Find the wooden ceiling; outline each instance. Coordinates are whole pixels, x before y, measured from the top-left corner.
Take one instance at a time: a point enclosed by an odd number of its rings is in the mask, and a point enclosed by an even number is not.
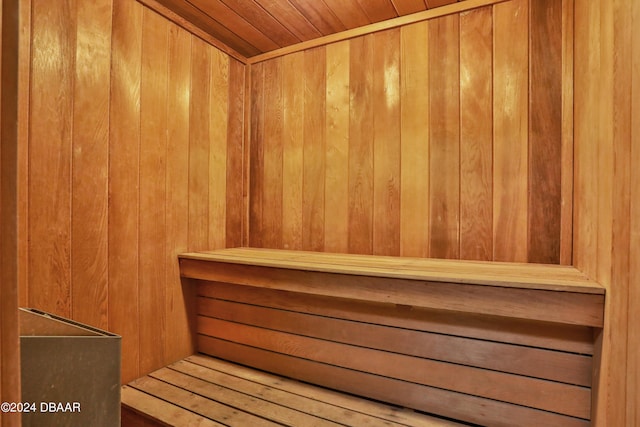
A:
[[[306,41],[379,22],[457,2],[459,0],[139,0],[144,3],[155,3],[169,10],[200,30],[247,58]]]

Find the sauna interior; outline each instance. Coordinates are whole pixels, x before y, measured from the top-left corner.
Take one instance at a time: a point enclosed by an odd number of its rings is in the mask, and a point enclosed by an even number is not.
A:
[[[512,378],[499,367],[478,367],[461,390],[447,391],[447,384],[406,382],[420,392],[408,393],[407,401],[426,399],[434,406],[412,406],[386,399],[375,386],[345,385],[344,392],[414,409],[420,425],[553,425],[640,426],[640,168],[640,32],[640,1],[628,0],[1,0],[0,295],[0,402],[21,402],[19,307],[31,307],[121,335],[123,396],[139,379],[205,352],[245,365],[257,347],[263,336],[236,322],[239,312],[229,309],[228,320],[202,319],[203,305],[256,307],[259,294],[285,305],[303,295],[308,306],[295,316],[311,316],[322,307],[365,316],[412,311],[446,323],[518,331],[528,339],[508,344],[514,351],[538,347],[537,329],[587,342],[585,351],[574,342],[561,355],[589,362],[579,380],[535,380],[526,371],[518,380],[545,410],[520,400],[503,410],[512,393],[489,378]],[[168,413],[148,417],[143,410],[125,406],[121,414],[122,426],[172,425]],[[467,356],[478,349],[474,344],[440,356],[424,356],[424,366],[450,366],[449,357]],[[22,426],[21,415],[3,411],[0,421],[2,427]],[[259,313],[283,312],[272,307],[250,314],[266,324],[276,319]],[[235,339],[247,335],[246,351],[222,345]],[[327,385],[312,368],[298,379]],[[324,355],[325,347],[311,347],[305,361]],[[449,275],[437,277],[430,267],[447,264]],[[255,356],[258,370],[270,371],[263,356]],[[202,328],[210,328],[219,336],[202,338]],[[432,335],[438,338],[456,334],[442,330]],[[409,420],[415,412],[397,409]],[[559,421],[546,423],[538,412]],[[370,376],[387,382],[387,374]]]

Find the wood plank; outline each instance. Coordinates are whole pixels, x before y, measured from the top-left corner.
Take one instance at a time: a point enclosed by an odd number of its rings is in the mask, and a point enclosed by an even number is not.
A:
[[[253,425],[261,427],[276,426],[277,424],[251,414],[251,413],[238,410],[238,408],[221,404],[194,393],[188,388],[184,388],[173,385],[169,382],[156,379],[152,376],[147,376],[129,383],[129,387],[134,387],[139,390],[151,395],[159,399],[169,402],[186,410],[193,414],[199,415],[208,420],[213,421],[213,424],[224,423],[223,425],[242,427],[241,426]],[[174,425],[182,425],[183,421]]]
[[[247,63],[254,64],[276,57],[299,51],[305,50],[320,46],[325,46],[332,43],[340,41],[347,40],[377,32],[425,21],[440,17],[459,13],[490,5],[498,4],[512,0],[467,0],[460,2],[452,2],[449,0],[450,4],[437,8],[424,11],[387,20],[382,22],[366,25],[366,22],[362,24],[353,26],[349,30],[303,42],[292,45],[269,52],[264,53],[253,56],[247,59]],[[331,3],[336,6],[331,6],[336,13],[341,12],[347,9],[347,5],[351,6],[352,2],[343,2],[336,0],[324,0],[327,4]],[[340,19],[345,22],[341,14]]]
[[[139,238],[138,234],[139,212],[139,189],[138,182],[140,135],[140,93],[142,42],[142,6],[134,2],[114,2],[113,21],[110,118],[109,163],[109,230],[115,232],[109,232],[109,298],[119,304],[109,304],[109,330],[122,336],[122,352],[127,355],[122,362],[122,382],[127,382],[139,376],[139,332],[138,311],[139,268],[138,259]]]
[[[528,220],[527,184],[528,144],[528,0],[514,0],[510,2],[498,4],[494,8],[494,136],[494,203],[493,207],[494,217],[493,231],[494,247],[494,260],[523,262],[527,260],[528,251]]]
[[[492,98],[493,48],[493,21],[492,8],[487,7],[460,14],[460,259],[493,260],[493,192],[492,188],[493,154]]]
[[[108,179],[109,157],[109,117],[110,87],[104,83],[110,79],[111,48],[111,23],[112,1],[94,3],[80,2],[76,4],[77,20],[73,110],[72,174],[71,229],[71,251],[73,258],[71,265],[71,294],[73,319],[99,328],[108,328]]]
[[[128,386],[123,386],[121,393],[121,399],[124,407],[149,417],[165,426],[185,425],[202,427],[215,426],[224,426],[224,424],[214,422],[178,406],[157,398],[135,388]]]
[[[302,51],[282,58],[283,105],[284,111],[282,167],[282,247],[293,250],[302,249],[303,245],[303,201],[304,131],[305,103],[304,99],[305,85],[303,70],[305,58]]]
[[[373,35],[374,56],[373,61],[373,86],[372,90],[374,123],[373,164],[373,238],[372,253],[380,255],[400,255],[400,168],[401,158],[400,133],[400,29],[394,29]]]
[[[22,214],[20,204],[20,187],[27,184],[21,178],[18,165],[20,136],[19,123],[19,92],[21,64],[24,44],[20,40],[20,28],[17,18],[20,12],[19,2],[3,1],[0,7],[0,98],[0,254],[2,261],[0,265],[0,402],[21,402],[20,336],[18,310],[19,290],[19,240],[20,232],[19,219]],[[21,423],[20,414],[4,412],[0,414],[0,424],[9,427],[19,427]]]
[[[355,0],[362,8],[367,16],[369,23],[373,23],[383,21],[397,17],[397,14],[390,0]]]
[[[220,372],[198,365],[181,361],[161,370],[151,373],[149,376],[190,391],[211,401],[210,405],[222,404],[263,418],[279,425],[296,426],[336,426],[340,425],[309,414],[305,411],[296,409],[296,401],[303,400],[311,400],[292,394],[286,394],[286,397],[278,399],[278,394],[276,390]],[[340,408],[330,407],[331,412],[337,412]],[[321,406],[313,401],[312,405],[316,407]]]
[[[589,387],[591,386],[591,357],[578,355],[452,336],[445,336],[438,334],[331,318],[275,309],[206,298],[198,298],[198,333],[211,336],[215,334],[216,323],[211,319],[218,319],[316,338],[401,354],[527,376]]]
[[[574,0],[563,0],[562,11],[563,18],[562,27],[563,46],[562,59],[562,132],[561,188],[562,197],[560,251],[560,263],[564,265],[573,265],[574,200],[574,87]]]
[[[245,184],[244,161],[243,157],[246,145],[243,135],[245,122],[244,118],[245,100],[245,65],[235,60],[230,60],[229,69],[229,81],[228,85],[229,113],[226,140],[227,144],[226,183],[226,247],[232,247],[241,246],[243,242],[244,214],[244,198]]]
[[[361,5],[357,2],[343,2],[339,0],[324,0],[328,7],[336,14],[338,18],[347,29],[350,29],[363,26],[371,23],[368,18]]]
[[[219,271],[213,271],[197,261],[184,259],[180,262],[183,277],[193,278],[299,292],[309,294],[352,299],[362,301],[391,303],[419,307],[508,317],[580,325],[602,327],[604,296],[577,293],[483,286],[383,278],[370,276],[365,278],[349,275],[333,275],[334,280],[327,282],[324,273],[311,273],[307,271],[276,269],[266,267],[228,264],[221,264]]]
[[[264,92],[265,102],[262,113],[264,117],[264,138],[262,143],[264,170],[262,187],[263,213],[262,227],[263,233],[261,237],[265,247],[272,248],[281,248],[283,239],[283,147],[284,119],[282,58],[276,58],[264,63]]]
[[[324,250],[334,252],[348,252],[349,220],[349,185],[348,181],[349,167],[349,138],[350,114],[349,110],[350,84],[350,45],[348,41],[344,41],[326,46],[327,65],[326,70],[326,161],[325,184],[325,208],[324,219],[325,225]]]
[[[305,77],[304,104],[303,183],[303,207],[302,219],[303,233],[303,249],[310,250],[324,250],[324,231],[325,193],[324,184],[326,171],[325,146],[325,133],[326,51],[324,47],[318,47],[304,52],[304,71]]]
[[[208,192],[208,248],[224,248],[226,244],[226,212],[227,144],[229,109],[229,56],[212,47],[209,47],[211,62],[209,106],[209,138],[208,142],[209,157],[207,174],[199,179],[206,179],[209,185]]]
[[[72,309],[70,300],[71,290],[71,185],[73,97],[74,74],[75,52],[76,0],[70,0],[57,4],[50,2],[33,4],[32,36],[31,91],[40,95],[31,99],[29,163],[29,235],[31,240],[29,269],[29,306],[66,317],[70,317]],[[44,258],[47,262],[38,262]]]
[[[327,419],[342,421],[340,411],[344,411],[361,426],[374,419],[377,423],[384,419],[387,424],[392,425],[399,423],[412,426],[451,426],[459,424],[448,421],[433,418],[424,414],[347,394],[285,378],[265,372],[252,369],[202,355],[194,355],[184,360],[189,365],[208,369],[208,375],[214,374],[216,378],[224,379],[227,386],[242,387],[246,390],[247,382],[269,387],[263,391],[263,395],[269,396],[269,400],[276,403],[282,398],[282,402],[291,405],[296,401],[296,407]],[[181,363],[181,370],[187,365]]]
[[[209,18],[220,23],[231,30],[235,37],[245,41],[259,51],[268,51],[279,47],[279,45],[270,38],[268,33],[262,32],[250,23],[234,10],[228,6],[221,0],[206,1],[202,0],[191,0],[190,3]],[[209,25],[202,28],[211,28]]]
[[[429,32],[427,23],[418,23],[401,27],[401,151],[401,226],[401,256],[427,257],[429,253],[429,174],[429,70]]]
[[[208,179],[210,155],[210,125],[209,114],[211,107],[211,50],[203,41],[193,37],[191,47],[191,94],[190,121],[189,125],[190,133],[189,156],[189,217],[188,221],[189,239],[189,247],[204,249],[209,247],[209,230],[208,225],[209,213],[208,198],[209,186]]]
[[[140,119],[141,127],[139,179],[140,196],[139,251],[139,311],[140,333],[140,368],[144,373],[164,365],[165,351],[164,343],[166,334],[164,320],[166,316],[165,309],[166,288],[164,284],[167,261],[163,250],[166,240],[166,186],[167,140],[166,133],[167,111],[166,107],[168,86],[168,44],[169,22],[152,11],[145,9],[143,13],[142,44],[142,60],[140,98]]]
[[[572,267],[564,266],[520,263],[447,260],[349,254],[244,248],[234,248],[215,251],[181,254],[180,259],[193,260],[273,267],[288,269],[383,277],[390,277],[430,281],[439,281],[486,285],[581,292],[603,294],[605,290],[602,286],[586,277],[582,272]]]
[[[189,176],[189,140],[191,65],[191,35],[176,25],[169,26],[168,52],[167,123],[166,213],[166,244],[165,248],[166,266],[165,280],[166,286],[165,310],[166,314],[166,349],[167,359],[173,360],[185,357],[185,353],[194,351],[193,337],[188,328],[190,312],[187,308],[194,291],[180,286],[179,269],[175,262],[176,254],[183,248],[188,248]]]
[[[258,4],[277,20],[282,23],[286,23],[287,29],[293,33],[296,37],[302,41],[311,39],[322,36],[318,29],[308,21],[305,17],[294,5],[289,2],[281,2],[273,0],[253,0]]]
[[[225,4],[232,10],[238,13],[252,25],[264,34],[268,34],[273,41],[281,47],[297,43],[301,41],[289,28],[281,23],[273,16],[254,1],[247,2],[242,0],[224,0]]]
[[[464,337],[543,348],[593,356],[594,350],[592,329],[570,325],[550,324],[512,319],[507,320],[494,317],[426,310],[413,307],[345,300],[290,292],[218,283],[199,282],[193,285],[198,288],[198,294],[204,297],[217,298],[244,303],[349,320]]]
[[[530,9],[530,32],[529,115],[529,157],[528,246],[528,261],[542,263],[560,263],[560,251],[562,190],[561,184],[562,146],[562,2],[545,0],[532,2]]]
[[[289,0],[306,18],[314,26],[324,35],[332,34],[346,30],[345,26],[338,18],[335,11],[330,8],[324,1],[320,2],[313,0]]]
[[[263,219],[263,191],[262,187],[264,183],[264,156],[263,149],[264,127],[265,126],[263,113],[264,109],[264,64],[257,64],[251,66],[250,90],[251,94],[250,117],[251,128],[250,133],[250,146],[249,171],[248,175],[249,183],[249,221],[247,233],[250,246],[263,247],[263,227],[262,223]]]
[[[206,349],[210,340],[217,339],[253,347],[354,370],[410,382],[536,408],[571,416],[588,419],[590,414],[590,389],[469,367],[451,364],[321,340],[218,320],[209,319],[207,330],[216,332],[213,336],[198,335],[198,345],[200,349]],[[349,354],[349,358],[345,358],[343,354]]]
[[[426,10],[426,3],[422,0],[391,0],[396,11],[399,16],[405,15],[422,11]]]
[[[373,89],[373,63],[374,53],[373,36],[369,35],[350,41],[350,95],[349,188],[349,253],[371,254],[373,249],[372,223],[373,219],[373,165],[374,159],[373,146],[374,142]]]
[[[460,229],[460,107],[459,56],[459,15],[450,15],[429,21],[429,126],[430,138],[429,195],[430,257],[437,258],[456,259],[460,257],[459,241]]]
[[[311,383],[320,383],[327,387],[340,390],[349,390],[349,392],[379,400],[414,408],[429,413],[437,414],[454,419],[484,425],[509,426],[513,424],[510,420],[518,420],[524,426],[537,426],[541,423],[551,425],[584,426],[590,425],[588,421],[529,408],[419,385],[318,363],[223,341],[208,340],[201,343],[201,351],[243,364],[272,372],[295,377]]]

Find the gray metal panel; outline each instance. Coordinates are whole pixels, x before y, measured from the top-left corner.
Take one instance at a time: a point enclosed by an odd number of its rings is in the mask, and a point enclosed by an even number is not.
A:
[[[46,330],[36,331],[39,335],[21,336],[22,400],[35,412],[23,413],[23,427],[68,426],[116,427],[120,425],[120,378],[121,338],[116,335],[72,322],[67,322],[68,326],[79,329],[78,334],[69,336],[46,336]],[[50,315],[37,312],[31,314],[43,317],[38,322],[40,329],[46,329],[46,321],[51,321],[52,333],[59,333],[60,328],[57,323],[65,320],[60,318],[52,319]]]

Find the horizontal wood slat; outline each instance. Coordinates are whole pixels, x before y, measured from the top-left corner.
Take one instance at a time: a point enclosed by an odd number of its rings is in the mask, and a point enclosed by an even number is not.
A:
[[[522,405],[530,406],[581,418],[588,418],[590,409],[590,390],[586,388],[469,367],[343,344],[260,328],[206,318],[199,318],[199,348],[206,347],[211,335],[218,339],[310,360],[314,360],[332,366],[336,366],[400,380]]]
[[[239,323],[331,341],[390,352],[504,372],[546,379],[583,386],[591,386],[591,357],[528,347],[412,330],[320,316],[255,306],[207,298],[200,298],[197,311],[202,316],[199,320],[199,333],[214,336],[218,326],[214,318]]]
[[[384,404],[304,384],[200,355],[194,355],[151,373],[132,382],[123,388],[123,403],[125,407],[167,425],[238,426],[301,426],[320,427],[343,426],[371,427],[380,426],[398,427],[403,426],[445,427],[459,424]]]
[[[551,324],[515,319],[504,319],[495,317],[470,314],[461,317],[459,313],[454,313],[423,309],[407,306],[357,301],[302,294],[291,292],[218,283],[213,284],[205,281],[196,281],[198,295],[245,303],[330,317],[444,334],[550,349],[573,353],[593,355],[593,328],[573,325]]]
[[[603,289],[594,286],[566,285],[560,280],[555,280],[553,285],[545,284],[537,285],[532,277],[503,281],[499,274],[477,280],[468,273],[459,280],[449,274],[442,278],[425,268],[410,270],[405,277],[402,268],[362,268],[358,266],[332,265],[321,262],[317,263],[310,259],[303,262],[293,263],[288,260],[261,260],[259,265],[250,265],[255,260],[249,257],[239,263],[237,258],[228,263],[223,254],[241,250],[221,250],[222,257],[218,258],[216,253],[182,255],[180,261],[182,277],[293,291],[304,293],[366,301],[408,305],[418,307],[589,326],[602,327],[604,296],[600,293]],[[317,254],[320,259],[324,254]]]
[[[201,351],[231,361],[286,376],[340,390],[347,390],[351,393],[440,415],[454,419],[484,425],[511,427],[515,425],[536,427],[542,425],[575,426],[590,426],[588,421],[511,404],[449,391],[328,365],[305,359],[293,357],[256,348],[210,338],[199,343]]]
[[[595,328],[601,327],[604,294],[571,267],[435,260],[397,257],[349,255],[243,248],[180,256],[181,275],[190,279],[197,292],[197,350],[206,354],[320,385],[469,422],[488,425],[588,425],[591,414],[591,391]],[[537,273],[547,282],[536,284]],[[455,274],[462,278],[456,283]]]

